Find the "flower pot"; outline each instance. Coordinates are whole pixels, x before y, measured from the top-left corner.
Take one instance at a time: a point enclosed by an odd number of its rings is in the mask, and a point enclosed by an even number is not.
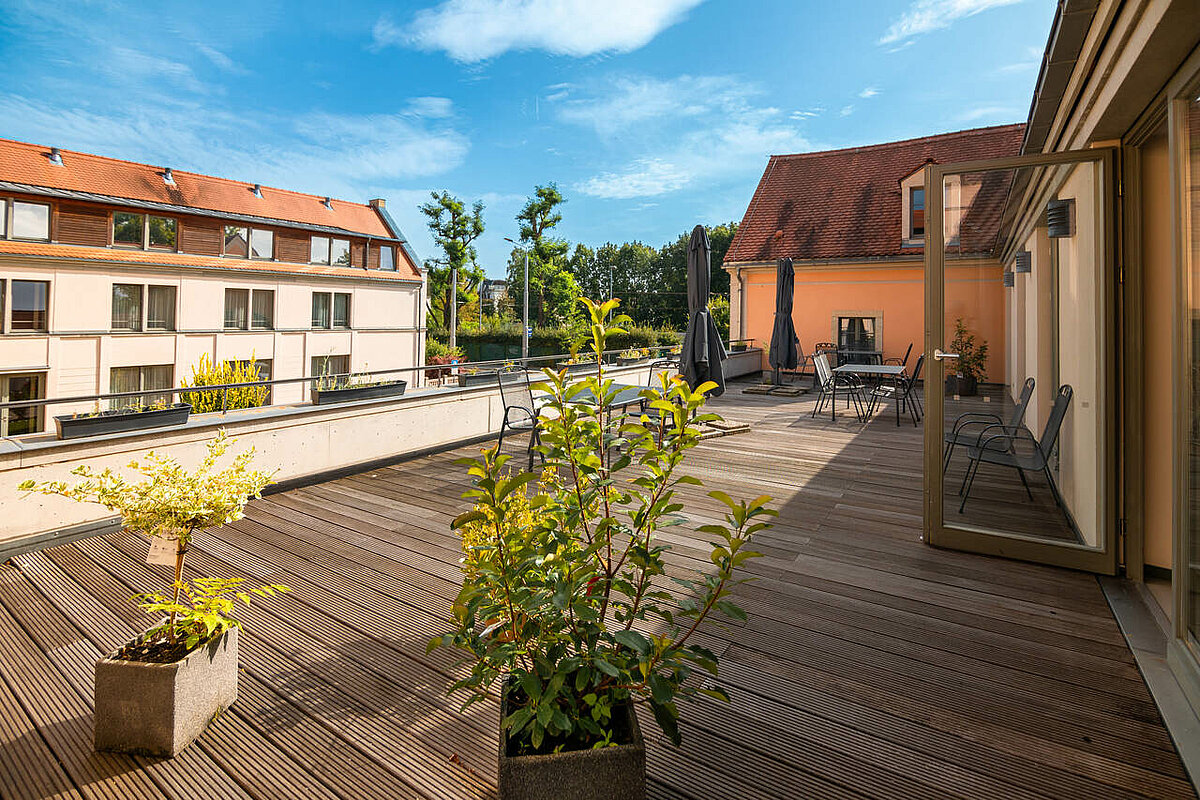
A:
[[[594,361],[575,364],[560,364],[558,368],[560,369],[564,367],[566,368],[569,374],[575,374],[587,372],[595,372],[596,368],[596,365]]]
[[[211,719],[234,702],[238,695],[238,630],[234,628],[198,647],[176,662],[167,664],[126,661],[116,657],[120,651],[98,661],[95,667],[95,726],[94,742],[96,751],[115,751],[173,758],[203,732]]]
[[[500,382],[509,383],[525,375],[523,371],[515,370],[500,372],[494,370],[474,373],[466,373],[460,372],[456,375],[459,388],[469,388],[483,386],[497,386],[497,375]]]
[[[317,405],[377,399],[403,395],[407,385],[406,381],[400,380],[366,386],[339,388],[341,389],[320,389],[314,388],[312,392],[313,404]]]
[[[642,356],[632,357],[618,356],[617,361],[618,365],[623,366],[627,366],[637,364],[644,360]]]
[[[499,752],[499,793],[502,800],[645,800],[645,745],[632,702],[614,708],[614,719],[628,734],[624,743],[601,749],[566,751],[541,755],[513,755],[506,734],[501,730]],[[501,720],[510,713],[506,684],[501,703]]]
[[[946,377],[945,388],[945,394],[948,396],[975,396],[977,393],[977,379],[973,376],[963,376],[952,374]]]
[[[116,410],[101,412],[95,415],[85,416],[62,415],[54,417],[58,439],[72,439],[173,425],[180,425],[186,422],[192,410],[192,405],[180,403],[166,408],[132,412]]]

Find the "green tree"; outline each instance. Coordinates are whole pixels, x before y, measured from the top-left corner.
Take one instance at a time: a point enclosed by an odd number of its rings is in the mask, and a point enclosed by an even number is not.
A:
[[[435,313],[440,305],[442,327],[449,329],[452,303],[460,299],[469,302],[477,298],[477,294],[464,293],[462,289],[463,283],[478,286],[484,276],[482,268],[477,264],[477,254],[473,243],[485,230],[482,213],[485,205],[477,199],[469,211],[461,200],[445,192],[431,192],[431,201],[420,206],[420,210],[429,219],[427,224],[435,242],[443,253],[441,258],[427,260],[431,313]],[[451,274],[456,269],[458,276],[458,287],[450,287]]]
[[[566,240],[549,234],[563,218],[558,209],[565,201],[554,183],[544,186],[536,186],[535,191],[517,216],[521,244],[528,251],[530,299],[531,314],[539,326],[569,324],[577,315],[576,299],[580,294],[574,277],[566,262],[569,244]],[[524,290],[524,254],[520,248],[514,248],[508,264],[509,292],[514,309],[522,309]]]

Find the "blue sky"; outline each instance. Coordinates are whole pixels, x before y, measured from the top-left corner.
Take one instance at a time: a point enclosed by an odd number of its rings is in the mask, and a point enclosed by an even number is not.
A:
[[[0,1],[0,60],[7,74],[0,91],[0,136],[360,201],[381,195],[423,258],[434,254],[417,207],[434,189],[485,202],[488,230],[479,244],[481,261],[492,276],[502,275],[517,212],[535,184],[556,181],[567,198],[561,235],[590,244],[637,239],[657,247],[698,223],[740,220],[769,154],[859,145],[1025,119],[1055,4],[1052,0],[602,0],[428,0],[408,3],[24,2]]]

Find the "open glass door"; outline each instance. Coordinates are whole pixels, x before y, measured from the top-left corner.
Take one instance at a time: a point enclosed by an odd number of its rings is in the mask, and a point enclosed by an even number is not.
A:
[[[1116,571],[1117,368],[1114,254],[1114,150],[1092,150],[926,167],[926,310],[925,539],[932,545],[1108,573]]]

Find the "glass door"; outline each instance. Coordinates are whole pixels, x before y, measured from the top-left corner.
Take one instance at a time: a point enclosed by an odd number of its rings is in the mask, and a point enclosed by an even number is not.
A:
[[[1116,572],[1116,306],[1114,262],[1114,150],[1093,150],[927,167],[925,193],[926,344],[925,537],[933,545],[1108,573]]]

